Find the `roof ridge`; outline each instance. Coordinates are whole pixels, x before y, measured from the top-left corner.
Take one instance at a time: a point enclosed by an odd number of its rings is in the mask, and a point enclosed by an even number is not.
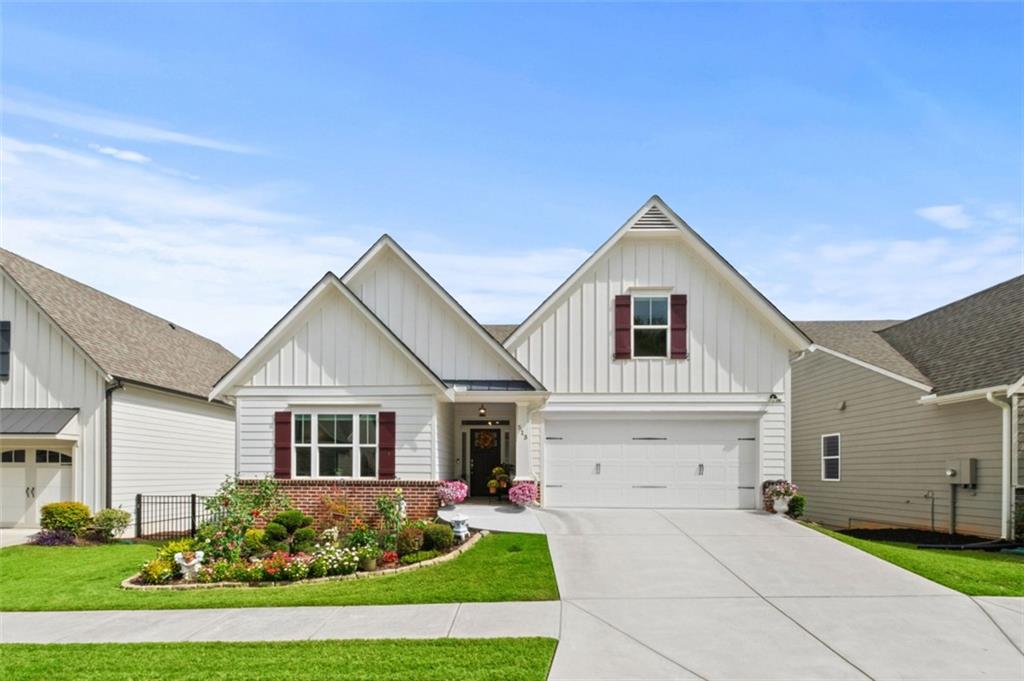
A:
[[[943,310],[952,306],[957,305],[1019,280],[1024,280],[1024,273],[1010,278],[1001,282],[991,285],[986,288],[942,305],[901,321],[889,328],[906,324]]]

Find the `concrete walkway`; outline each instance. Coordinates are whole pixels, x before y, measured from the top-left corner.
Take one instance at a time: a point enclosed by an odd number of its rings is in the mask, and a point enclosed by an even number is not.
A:
[[[460,514],[468,518],[468,523],[471,528],[490,531],[543,534],[545,531],[538,518],[540,512],[536,509],[520,507],[513,504],[503,502],[499,503],[484,501],[473,501],[457,505],[452,509],[441,509],[437,514],[443,519],[447,519],[456,514]]]
[[[0,548],[17,545],[24,544],[34,535],[40,531],[39,528],[0,528]]]
[[[337,639],[432,639],[437,638],[558,637],[560,625],[560,605],[557,601],[542,602],[475,603],[378,606],[208,609],[146,611],[21,612],[0,614],[0,643],[69,643],[316,640]]]
[[[538,516],[546,529],[563,602],[562,633],[550,677],[554,680],[691,679],[917,679],[923,680],[1024,679],[1024,607],[1021,599],[971,599],[786,519],[756,512],[712,511],[584,511],[545,511]]]

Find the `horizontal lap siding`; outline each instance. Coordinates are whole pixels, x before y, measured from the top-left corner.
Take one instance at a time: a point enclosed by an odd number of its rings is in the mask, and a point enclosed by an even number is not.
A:
[[[233,409],[221,405],[183,398],[150,390],[129,386],[113,393],[112,432],[113,468],[112,473],[113,506],[132,511],[135,494],[208,494],[216,490],[226,477],[234,474],[235,429]]]
[[[978,489],[957,491],[957,529],[962,532],[998,537],[1000,520],[1001,426],[999,410],[983,400],[940,406],[918,404],[925,392],[822,352],[808,354],[793,366],[793,478],[807,498],[807,517],[834,526],[869,523],[931,527],[931,503],[924,495],[930,490],[935,496],[935,522],[937,529],[946,531],[951,490],[944,475],[946,461],[971,457],[979,459]],[[837,432],[841,434],[841,482],[821,482],[820,436]],[[846,410],[838,411],[839,402],[846,401]]]
[[[0,272],[0,319],[11,322],[10,378],[0,383],[0,406],[7,408],[78,408],[79,442],[73,453],[73,497],[95,509],[103,507],[105,500],[105,377],[78,347],[30,301],[5,273]]]
[[[397,395],[380,396],[368,391],[361,399],[350,392],[337,396],[338,404],[353,404],[360,401],[379,406],[379,411],[396,411],[396,474],[399,479],[432,479],[433,433],[435,398],[428,395],[401,396]],[[319,390],[302,397],[263,397],[239,395],[236,400],[239,439],[238,448],[240,476],[249,478],[273,475],[273,413],[282,410],[301,411],[301,407],[292,405],[314,397],[318,402],[331,399],[329,392]],[[339,412],[352,407],[338,406]]]

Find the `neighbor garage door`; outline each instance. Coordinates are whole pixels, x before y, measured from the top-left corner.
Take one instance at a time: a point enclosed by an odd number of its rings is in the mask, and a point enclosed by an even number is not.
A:
[[[545,455],[544,504],[553,507],[692,508],[754,508],[756,503],[756,422],[751,420],[695,420],[575,419],[548,419],[545,424]]]

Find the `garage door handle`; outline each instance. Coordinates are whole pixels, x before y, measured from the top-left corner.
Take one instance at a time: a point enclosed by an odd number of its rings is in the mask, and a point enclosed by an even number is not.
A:
[[[26,498],[30,498],[30,496],[29,487],[26,487],[25,490],[25,494]]]
[[[548,488],[562,488],[563,486],[564,485],[556,484],[546,484],[545,487]]]
[[[751,490],[755,489],[755,486],[738,486],[737,489],[742,489]]]
[[[649,489],[660,489],[667,488],[667,485],[635,485],[631,486],[636,489],[636,488]]]
[[[699,465],[699,475],[702,476],[703,476],[704,472],[704,464],[702,463],[700,464]]]
[[[35,498],[36,494],[35,489],[35,487],[33,487],[32,486],[31,491],[32,498]]]

